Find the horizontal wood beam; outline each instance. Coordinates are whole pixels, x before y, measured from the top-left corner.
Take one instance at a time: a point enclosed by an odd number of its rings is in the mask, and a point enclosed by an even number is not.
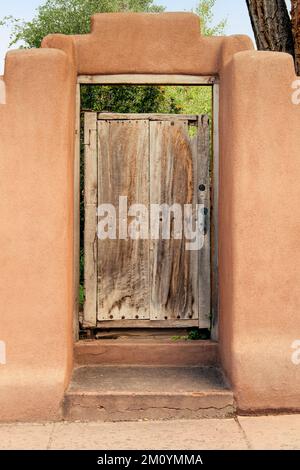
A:
[[[138,74],[122,74],[118,75],[79,75],[77,81],[80,84],[103,85],[119,85],[123,84],[142,85],[205,85],[207,86],[212,85],[217,82],[217,77],[213,76],[203,76],[181,75],[172,75]]]
[[[97,328],[111,329],[116,328],[120,329],[127,328],[182,328],[199,327],[199,320],[165,320],[161,321],[143,320],[113,320],[111,321],[102,321],[97,323]],[[207,328],[207,325],[204,327]]]
[[[98,113],[98,120],[140,120],[159,121],[163,121],[167,120],[168,121],[172,120],[173,121],[177,120],[182,121],[192,121],[197,122],[198,116],[194,115],[168,114],[139,114],[133,113],[129,114],[119,113]]]

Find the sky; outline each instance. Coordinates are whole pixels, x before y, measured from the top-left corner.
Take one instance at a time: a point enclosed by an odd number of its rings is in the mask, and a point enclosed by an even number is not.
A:
[[[214,10],[216,23],[222,19],[227,18],[228,22],[226,34],[247,34],[253,38],[252,31],[245,0],[216,0],[216,4]],[[35,9],[45,1],[41,0],[1,0],[0,7],[0,19],[6,16],[11,15],[16,18],[21,18],[29,21],[34,15]],[[196,5],[198,0],[155,0],[155,3],[165,6],[167,11],[191,11]],[[10,31],[8,28],[0,27],[0,75],[3,74],[5,54],[9,46],[9,39]]]

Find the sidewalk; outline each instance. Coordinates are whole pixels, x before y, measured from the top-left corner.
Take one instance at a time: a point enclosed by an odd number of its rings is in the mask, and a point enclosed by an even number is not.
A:
[[[278,449],[287,450],[292,449],[296,450],[300,449],[300,414],[284,416],[252,417],[240,417],[236,419],[218,420],[173,421],[157,422],[87,423],[73,423],[23,424],[0,425],[0,450],[19,449],[51,449],[104,450],[169,450],[200,450],[213,449],[217,450]]]

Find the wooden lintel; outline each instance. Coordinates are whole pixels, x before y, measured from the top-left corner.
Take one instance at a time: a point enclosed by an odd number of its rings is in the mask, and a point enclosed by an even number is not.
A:
[[[80,84],[103,85],[119,85],[123,84],[142,85],[203,85],[209,86],[214,84],[218,81],[216,76],[203,76],[183,75],[137,74],[121,74],[117,75],[79,75],[77,81]]]

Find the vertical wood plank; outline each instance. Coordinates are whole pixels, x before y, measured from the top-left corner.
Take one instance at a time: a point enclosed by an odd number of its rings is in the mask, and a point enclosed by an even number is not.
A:
[[[85,149],[84,156],[84,168],[85,184],[84,197],[85,217],[84,240],[84,247],[85,265],[84,269],[85,289],[84,322],[84,327],[95,327],[97,323],[97,239],[96,232],[97,220],[96,213],[97,209],[98,193],[97,188],[98,184],[97,177],[98,158],[97,151],[97,113],[85,113],[85,124],[84,145]]]
[[[194,147],[188,134],[187,122],[150,122],[150,204],[179,204],[183,210],[184,204],[192,204],[197,198],[197,161],[194,157]],[[193,267],[192,257],[197,256],[196,252],[186,251],[186,241],[183,236],[179,239],[174,239],[172,234],[170,240],[163,240],[160,234],[159,240],[152,240],[150,257],[151,299],[150,316],[151,320],[172,320],[198,319],[198,295],[197,268]],[[160,221],[160,232],[162,229],[162,221]]]
[[[218,322],[219,324],[219,311],[218,266],[218,216],[219,212],[218,208],[219,200],[219,98],[219,84],[214,84],[213,89],[213,194],[212,200],[213,204],[212,219],[212,291],[212,310],[211,333],[212,339],[216,341],[219,339]]]
[[[198,171],[198,204],[202,204],[204,206],[205,214],[205,231],[204,244],[202,248],[199,252],[199,328],[210,328],[211,312],[211,275],[210,228],[210,145],[209,124],[209,120],[208,116],[199,116],[198,127],[198,156],[199,160]]]
[[[144,204],[148,209],[149,195],[149,129],[147,120],[140,121],[98,121],[99,152],[99,169],[98,173],[99,195],[99,204],[112,204],[116,209],[119,223],[119,196],[128,196],[128,208],[133,204]],[[98,240],[98,321],[109,320],[149,319],[149,240],[120,239],[117,232],[117,240]],[[133,222],[131,217],[127,223]]]
[[[76,103],[75,110],[76,114],[75,121],[75,138],[74,161],[74,303],[73,326],[74,341],[79,340],[79,296],[80,274],[80,84],[76,84]]]
[[[199,321],[200,306],[199,301],[200,301],[199,296],[200,296],[199,285],[199,251],[195,250],[190,252],[190,268],[191,272],[192,292],[193,297],[194,301],[194,309],[197,314],[193,317]],[[196,209],[198,202],[198,192],[199,170],[199,156],[198,139],[198,135],[195,135],[191,140],[191,144],[193,163],[194,168],[193,175],[193,215],[195,219],[199,219],[196,213]],[[198,133],[198,127],[196,132]],[[197,119],[198,122],[198,116]]]

